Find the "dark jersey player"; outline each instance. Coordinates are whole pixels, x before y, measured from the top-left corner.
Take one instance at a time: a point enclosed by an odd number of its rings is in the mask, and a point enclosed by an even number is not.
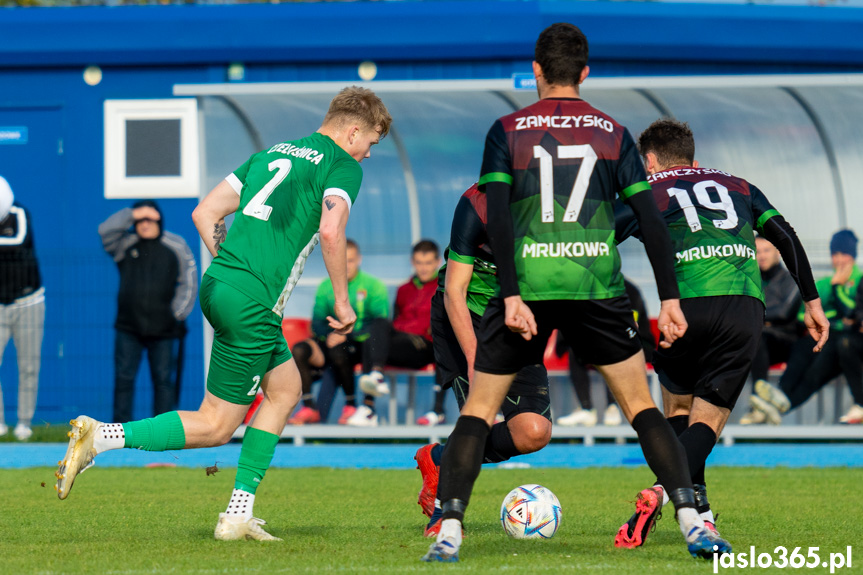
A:
[[[438,276],[439,287],[432,299],[432,333],[436,364],[442,375],[441,380],[444,388],[452,386],[460,409],[464,406],[473,374],[479,324],[488,303],[498,290],[495,260],[490,247],[486,228],[487,212],[486,195],[474,184],[462,196],[457,205],[452,223],[450,243],[445,254],[446,261]],[[548,444],[552,430],[547,372],[543,363],[524,366],[517,374],[501,407],[505,421],[492,425],[483,450],[483,463],[498,463],[518,455],[538,451]],[[440,463],[444,447],[436,443],[419,448],[416,459],[423,478],[423,485],[419,495],[419,503],[430,518],[425,534],[428,538],[439,533],[442,512],[437,495]]]
[[[487,194],[489,239],[498,267],[500,294],[490,300],[478,331],[474,381],[442,459],[439,490],[444,519],[436,542],[422,560],[457,562],[465,510],[480,467],[490,426],[517,372],[526,366],[541,363],[545,345],[552,330],[558,328],[604,376],[626,416],[638,434],[649,466],[666,483],[691,554],[711,558],[713,550],[730,551],[730,545],[708,531],[697,512],[684,452],[673,431],[650,397],[642,352],[630,303],[626,297],[615,240],[613,204],[617,196],[630,203],[646,231],[645,246],[655,271],[662,306],[658,321],[669,345],[686,331],[686,321],[680,309],[668,233],[650,195],[645,173],[632,138],[623,127],[579,98],[578,88],[587,76],[587,40],[577,27],[559,22],[542,31],[536,44],[534,67],[540,101],[495,122],[487,136],[479,185]]]
[[[724,426],[746,380],[760,340],[764,316],[764,301],[760,272],[755,256],[755,230],[778,248],[805,301],[805,323],[819,351],[827,340],[829,324],[824,314],[805,252],[794,231],[756,186],[720,170],[700,168],[694,158],[694,139],[688,125],[668,119],[655,121],[639,138],[639,147],[649,174],[653,199],[661,211],[668,228],[676,258],[675,270],[681,295],[681,306],[690,324],[686,334],[670,348],[660,348],[654,355],[654,365],[662,383],[665,414],[685,449],[701,518],[715,531],[714,518],[707,499],[704,473],[706,460]],[[628,548],[642,546],[666,498],[662,484],[641,491],[635,514],[618,532],[614,545]],[[619,240],[638,230],[638,223],[624,211],[618,217]]]

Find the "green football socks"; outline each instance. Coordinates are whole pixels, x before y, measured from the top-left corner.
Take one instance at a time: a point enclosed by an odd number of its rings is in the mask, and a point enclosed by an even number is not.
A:
[[[125,435],[125,443],[124,447],[141,449],[149,451],[163,451],[184,448],[186,440],[182,422],[178,413],[174,411],[158,415],[156,417],[122,424]]]
[[[242,444],[235,483],[235,488],[250,493],[254,494],[271,462],[279,439],[278,435],[247,426]]]

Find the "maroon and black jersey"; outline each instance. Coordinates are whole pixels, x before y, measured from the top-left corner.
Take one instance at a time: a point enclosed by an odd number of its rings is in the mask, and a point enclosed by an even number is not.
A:
[[[676,258],[675,271],[682,298],[734,295],[746,295],[763,300],[760,272],[755,257],[754,231],[764,234],[764,225],[772,218],[780,215],[760,190],[745,180],[719,170],[683,166],[671,168],[650,176],[653,197],[666,222]],[[635,224],[634,219],[630,225],[621,225],[622,236],[628,235]]]
[[[643,165],[632,137],[624,127],[583,100],[548,98],[500,119],[493,125],[487,136],[479,187],[496,181],[511,185],[510,210],[513,226],[515,267],[520,295],[526,300],[605,299],[624,295],[624,286],[616,244],[613,205],[616,198],[627,199],[649,187]]]
[[[498,288],[497,271],[488,238],[486,226],[487,222],[487,206],[486,195],[474,184],[461,196],[454,215],[451,230],[450,242],[444,253],[444,264],[438,275],[438,291],[444,291],[447,259],[473,266],[473,272],[467,291],[467,307],[479,316],[483,314],[490,298],[497,294]]]

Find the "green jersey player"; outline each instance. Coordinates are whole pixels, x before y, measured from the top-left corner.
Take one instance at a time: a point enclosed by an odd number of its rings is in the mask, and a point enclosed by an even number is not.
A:
[[[308,137],[277,144],[253,156],[218,185],[202,201],[192,214],[195,225],[214,258],[201,283],[200,306],[215,332],[204,400],[198,411],[169,412],[148,420],[105,424],[83,415],[73,420],[68,450],[56,473],[58,497],[66,499],[77,474],[93,464],[93,457],[104,451],[123,447],[156,451],[215,446],[228,442],[241,423],[259,388],[265,397],[244,437],[233,494],[226,512],[221,514],[215,532],[215,539],[279,540],[262,529],[263,521],[252,516],[255,491],[271,462],[279,436],[300,395],[301,379],[281,331],[281,313],[314,245],[320,240],[325,264],[333,284],[335,317],[328,317],[331,328],[341,333],[350,333],[357,317],[348,300],[345,225],[361,184],[362,172],[359,162],[370,156],[370,148],[389,132],[391,117],[381,100],[367,88],[350,87],[341,91],[332,101],[320,129]],[[236,214],[229,234],[225,229],[224,217]]]

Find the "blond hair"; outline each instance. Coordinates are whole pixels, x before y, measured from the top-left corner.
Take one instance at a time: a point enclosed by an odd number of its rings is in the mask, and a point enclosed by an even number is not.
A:
[[[368,129],[375,129],[380,128],[382,137],[386,135],[389,131],[392,119],[384,104],[372,90],[356,86],[352,86],[343,89],[333,99],[330,104],[329,109],[323,121],[324,126],[330,124],[341,127],[346,123],[356,121]]]

